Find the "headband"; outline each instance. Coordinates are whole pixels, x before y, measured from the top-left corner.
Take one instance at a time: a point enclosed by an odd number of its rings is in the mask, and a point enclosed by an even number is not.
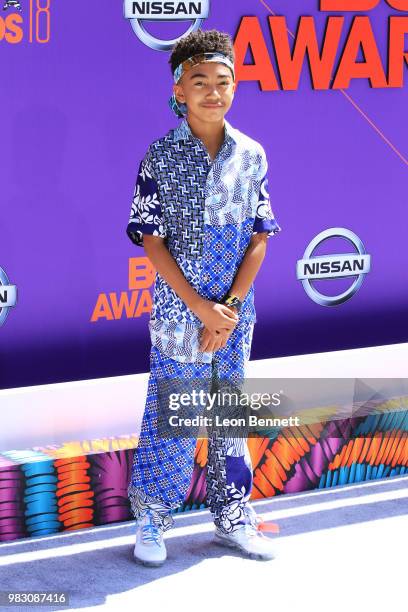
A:
[[[176,68],[174,72],[174,82],[177,84],[185,73],[195,66],[201,63],[213,62],[222,63],[228,66],[232,72],[233,78],[235,81],[235,71],[233,62],[225,54],[218,52],[207,52],[194,55],[180,63]],[[178,102],[174,93],[173,94],[169,101],[169,106],[178,117],[184,117],[187,113],[187,108],[186,104]]]

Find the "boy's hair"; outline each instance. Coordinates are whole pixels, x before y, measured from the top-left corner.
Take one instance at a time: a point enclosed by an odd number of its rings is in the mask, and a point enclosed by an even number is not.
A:
[[[224,54],[234,63],[235,57],[233,42],[229,34],[214,29],[206,31],[199,29],[182,38],[174,45],[169,61],[170,66],[173,74],[178,65],[190,57],[197,54],[209,52],[219,52]]]

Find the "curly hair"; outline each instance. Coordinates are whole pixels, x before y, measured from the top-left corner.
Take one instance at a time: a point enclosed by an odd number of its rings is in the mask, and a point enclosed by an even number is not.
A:
[[[173,47],[169,61],[173,73],[179,64],[193,55],[208,52],[219,52],[224,54],[234,63],[235,57],[233,42],[228,33],[219,31],[214,29],[206,31],[199,29],[182,38]]]

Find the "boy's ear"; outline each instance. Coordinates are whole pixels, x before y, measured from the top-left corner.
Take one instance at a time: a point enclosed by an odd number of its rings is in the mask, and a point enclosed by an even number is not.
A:
[[[180,102],[182,103],[185,102],[185,98],[184,93],[180,85],[174,84],[173,86],[173,90],[176,96],[176,99]]]

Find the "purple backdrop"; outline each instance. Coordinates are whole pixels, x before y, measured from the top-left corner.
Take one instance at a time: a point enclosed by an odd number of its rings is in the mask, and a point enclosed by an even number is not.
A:
[[[140,42],[123,16],[121,0],[88,0],[82,3],[51,2],[51,40],[44,45],[24,39],[19,45],[0,40],[1,75],[0,222],[0,265],[18,290],[18,302],[0,329],[0,388],[136,373],[149,370],[148,315],[90,321],[100,294],[128,292],[128,258],[144,256],[143,250],[131,244],[125,233],[139,161],[152,140],[165,134],[177,121],[166,104],[173,86],[166,52],[152,50]],[[353,79],[346,92],[365,114],[366,119],[340,90],[313,90],[306,60],[297,91],[261,91],[258,82],[241,82],[228,121],[263,144],[268,155],[271,202],[283,232],[269,240],[268,255],[255,283],[258,322],[255,329],[252,359],[407,341],[408,259],[406,252],[408,151],[407,88],[373,89],[366,79]],[[371,269],[359,291],[348,301],[336,307],[323,307],[310,300],[296,276],[296,263],[314,235],[329,227],[346,227],[359,235],[372,259]],[[204,28],[216,28],[236,34],[243,15],[258,15],[275,66],[266,5],[257,0],[213,0]],[[317,1],[269,1],[269,7],[278,15],[286,15],[288,28],[295,33],[299,15],[314,15],[319,39],[323,35],[328,14],[319,12]],[[382,2],[368,13],[382,58],[386,59],[388,14],[404,16]],[[185,32],[185,24],[156,24],[149,29],[169,37]],[[346,15],[336,66],[354,13]],[[329,252],[351,251],[342,240],[332,241]],[[405,159],[399,156],[371,124],[375,125]],[[28,2],[22,1],[25,20]],[[335,281],[344,288],[351,282]]]

